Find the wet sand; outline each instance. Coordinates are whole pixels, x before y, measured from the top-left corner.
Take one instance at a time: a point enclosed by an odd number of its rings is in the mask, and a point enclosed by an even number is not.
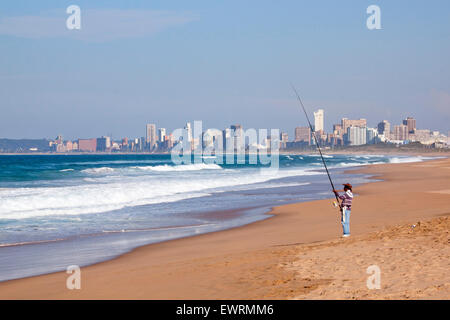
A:
[[[66,285],[67,274],[62,272],[0,283],[0,299],[302,299],[315,298],[338,299],[373,299],[450,298],[449,251],[450,179],[450,159],[441,159],[418,163],[372,165],[359,170],[384,180],[366,184],[354,190],[355,197],[351,220],[352,238],[342,239],[338,212],[331,204],[331,199],[281,206],[273,209],[274,217],[238,228],[145,246],[112,260],[81,269],[81,290],[67,290]],[[371,265],[379,265],[381,272],[381,290],[370,290],[366,287],[367,269]]]

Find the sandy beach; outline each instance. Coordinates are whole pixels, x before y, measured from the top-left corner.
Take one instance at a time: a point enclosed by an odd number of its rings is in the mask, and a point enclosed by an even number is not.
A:
[[[355,198],[351,218],[352,238],[342,239],[338,210],[332,206],[331,199],[279,206],[273,209],[271,218],[238,228],[145,246],[112,260],[86,267],[81,269],[81,290],[67,290],[66,285],[67,273],[61,272],[0,283],[0,299],[450,299],[450,293],[450,176],[450,159],[441,159],[426,162],[374,165],[362,168],[357,171],[375,175],[373,179],[382,179],[354,188]],[[369,290],[366,285],[368,266],[377,265],[381,272],[381,289]]]

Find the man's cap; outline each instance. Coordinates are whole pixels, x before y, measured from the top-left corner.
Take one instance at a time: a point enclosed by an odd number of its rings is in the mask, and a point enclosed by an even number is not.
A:
[[[350,183],[346,183],[342,185],[345,187],[349,187],[347,188],[352,189],[352,185]]]

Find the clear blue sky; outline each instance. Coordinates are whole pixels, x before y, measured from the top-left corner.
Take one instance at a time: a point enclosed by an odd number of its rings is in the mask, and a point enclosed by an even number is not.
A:
[[[354,118],[366,117],[371,127],[385,118],[396,125],[407,116],[417,117],[418,128],[431,128],[446,132],[450,127],[450,0],[415,1],[407,0],[383,1],[348,0],[340,1],[267,1],[263,0],[235,1],[192,0],[188,1],[32,1],[17,0],[0,2],[0,138],[54,138],[58,133],[69,139],[100,136],[111,133],[114,138],[143,136],[146,122],[171,130],[183,126],[186,121],[203,120],[204,127],[221,128],[237,123],[256,128],[278,128],[288,132],[291,138],[295,126],[306,125],[290,87],[290,81],[296,85],[310,111],[320,108],[325,109],[325,123],[327,131],[343,117]],[[366,8],[372,4],[380,5],[382,30],[369,31],[366,27]],[[71,3],[81,7],[81,30],[66,30],[66,9]]]

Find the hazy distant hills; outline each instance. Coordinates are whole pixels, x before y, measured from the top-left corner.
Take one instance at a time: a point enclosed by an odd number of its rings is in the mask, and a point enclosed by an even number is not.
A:
[[[18,153],[23,152],[46,152],[50,151],[49,140],[45,139],[0,139],[0,152],[9,152],[13,153],[18,152]]]

